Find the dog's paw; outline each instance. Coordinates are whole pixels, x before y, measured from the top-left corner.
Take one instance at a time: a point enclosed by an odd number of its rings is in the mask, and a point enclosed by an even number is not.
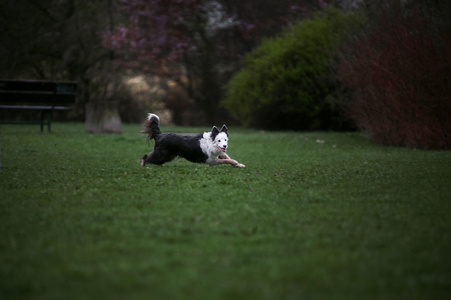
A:
[[[141,167],[144,167],[145,165],[145,160],[143,159],[141,159],[140,164]]]
[[[237,163],[235,166],[236,167],[243,168],[246,166],[243,164]]]

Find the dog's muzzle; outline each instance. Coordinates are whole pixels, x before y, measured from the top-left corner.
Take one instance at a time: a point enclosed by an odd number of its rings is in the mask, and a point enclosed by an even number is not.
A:
[[[226,152],[226,148],[228,147],[218,147],[224,152]]]

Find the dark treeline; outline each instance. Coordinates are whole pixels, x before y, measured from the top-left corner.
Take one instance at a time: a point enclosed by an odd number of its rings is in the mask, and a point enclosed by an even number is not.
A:
[[[84,106],[88,101],[121,100],[122,114],[126,121],[139,121],[141,116],[134,117],[146,103],[135,103],[124,85],[124,70],[134,74],[144,73],[158,76],[176,83],[176,85],[160,84],[159,88],[164,89],[163,98],[169,108],[176,113],[188,110],[200,111],[184,121],[194,123],[211,122],[228,117],[216,114],[223,92],[223,86],[238,68],[241,56],[259,44],[263,37],[276,34],[290,21],[307,16],[320,5],[317,0],[301,1],[277,1],[273,0],[253,1],[218,0],[212,1],[165,1],[156,7],[156,1],[126,1],[110,0],[88,1],[64,0],[6,0],[0,2],[0,27],[2,32],[0,36],[0,77],[20,79],[71,80],[79,82],[79,94],[76,107],[71,114],[72,119],[84,119]],[[129,30],[126,41],[122,39],[121,50],[108,47],[109,37],[114,36],[121,29],[131,27],[138,16],[142,26],[141,33],[146,34],[148,41],[144,48],[138,49],[135,36]],[[175,59],[167,49],[179,49],[183,47],[180,59]],[[168,37],[164,50],[155,46],[163,37]],[[150,59],[149,53],[160,51],[159,59]],[[182,40],[186,42],[186,47],[179,45]],[[137,55],[136,48],[144,55]]]

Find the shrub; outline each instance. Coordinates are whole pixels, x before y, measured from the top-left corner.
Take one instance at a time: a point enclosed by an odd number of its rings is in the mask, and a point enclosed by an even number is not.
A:
[[[349,115],[356,121],[357,125],[370,135],[372,139],[382,144],[396,146],[442,149],[451,149],[451,123],[448,119],[451,115],[451,55],[450,21],[445,6],[449,6],[448,1],[390,1],[390,5],[372,6],[369,25],[363,33],[348,46],[338,67],[338,76],[354,93],[349,105]]]
[[[360,23],[360,18],[353,14],[346,15],[339,10],[331,8],[312,19],[303,21],[296,25],[291,26],[276,38],[264,40],[261,45],[243,59],[244,68],[233,77],[227,87],[228,95],[223,104],[245,125],[255,127],[277,129],[320,129],[338,127],[343,123],[337,121],[340,117],[339,111],[334,106],[329,93],[335,88],[326,78],[330,71],[330,62],[331,54],[348,29]]]

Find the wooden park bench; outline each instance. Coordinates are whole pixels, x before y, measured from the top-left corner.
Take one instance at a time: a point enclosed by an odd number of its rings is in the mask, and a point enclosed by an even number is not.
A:
[[[6,80],[0,79],[0,123],[5,124],[37,124],[41,125],[41,133],[46,124],[48,128],[48,132],[50,132],[53,115],[53,111],[64,111],[72,109],[66,105],[75,103],[77,83],[73,82],[40,81],[34,80]],[[41,111],[41,117],[39,121],[37,120],[7,120],[3,116],[6,109],[23,110],[36,110]]]

